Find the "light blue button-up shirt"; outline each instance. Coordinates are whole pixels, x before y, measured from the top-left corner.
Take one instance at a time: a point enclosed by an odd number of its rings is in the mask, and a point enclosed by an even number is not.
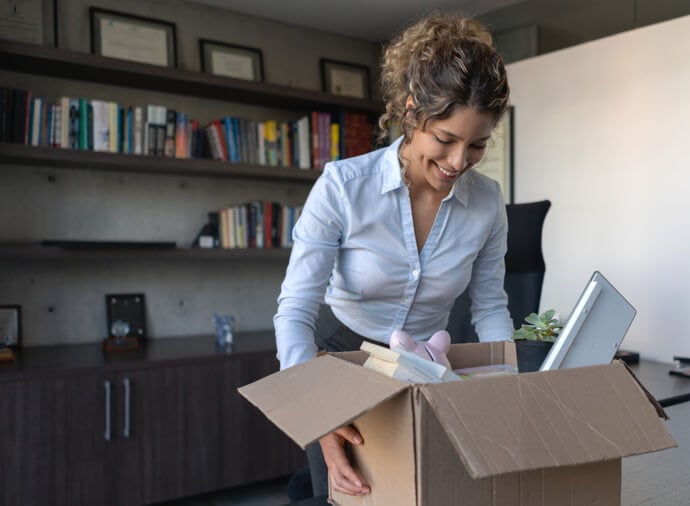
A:
[[[417,249],[409,194],[402,177],[398,155],[400,138],[390,146],[361,156],[327,164],[310,192],[293,232],[294,243],[274,318],[278,356],[283,369],[312,358],[317,352],[313,337],[314,324],[320,304],[325,301],[338,319],[355,332],[372,340],[387,343],[394,329],[404,329],[417,340],[427,339],[436,331],[445,328],[455,299],[469,286],[472,300],[472,320],[481,341],[509,339],[513,328],[507,308],[507,297],[503,289],[507,232],[505,207],[498,183],[470,169],[462,175],[442,202],[422,250]]]

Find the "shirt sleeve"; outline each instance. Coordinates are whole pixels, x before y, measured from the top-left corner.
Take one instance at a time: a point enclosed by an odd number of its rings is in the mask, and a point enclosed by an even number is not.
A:
[[[505,257],[507,250],[507,217],[504,202],[499,192],[497,202],[496,217],[491,231],[484,245],[480,251],[474,263],[469,288],[470,297],[472,301],[471,310],[473,323],[480,341],[489,341],[510,340],[513,329],[513,324],[507,306],[508,299],[504,289],[505,267]]]
[[[281,370],[305,361],[315,356],[317,350],[314,341],[314,324],[332,272],[345,224],[345,206],[341,186],[336,177],[335,169],[327,164],[323,173],[315,183],[305,203],[300,217],[293,230],[293,244],[289,263],[278,300],[278,309],[273,319],[276,335],[277,355]]]

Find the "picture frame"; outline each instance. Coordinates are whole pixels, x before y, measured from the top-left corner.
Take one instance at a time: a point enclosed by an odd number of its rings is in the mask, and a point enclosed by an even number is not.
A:
[[[261,50],[257,48],[207,39],[199,39],[199,47],[201,67],[202,72],[210,73],[214,75],[239,79],[262,82],[264,78],[263,56]]]
[[[40,45],[57,47],[57,0],[27,0],[15,1],[3,2],[3,6],[0,10],[0,39],[12,40]]]
[[[159,66],[176,67],[177,63],[176,23],[93,7],[89,7],[90,23],[91,52],[97,55]]]
[[[495,180],[500,184],[504,199],[506,204],[514,203],[514,141],[513,137],[515,112],[513,106],[509,106],[501,120],[494,129],[492,136],[488,143],[483,159],[479,164],[475,166],[475,170]]]
[[[21,305],[0,305],[0,347],[7,347],[15,350],[21,348],[22,336]]]
[[[110,338],[136,338],[140,340],[147,338],[145,297],[144,293],[129,293],[125,294],[107,294],[105,297],[106,301],[107,323],[107,333]],[[121,333],[117,331],[116,322],[121,322],[127,324],[125,331]]]
[[[320,64],[322,87],[323,91],[336,95],[365,99],[371,98],[370,75],[370,70],[368,66],[336,60],[321,58]]]

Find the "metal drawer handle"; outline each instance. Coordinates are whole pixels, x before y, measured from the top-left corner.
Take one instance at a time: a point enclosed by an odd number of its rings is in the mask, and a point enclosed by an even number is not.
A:
[[[104,380],[105,398],[105,427],[104,438],[107,442],[111,440],[111,382],[108,380]]]
[[[131,394],[130,382],[129,378],[123,378],[124,396],[124,412],[123,435],[126,439],[130,437],[130,416]]]

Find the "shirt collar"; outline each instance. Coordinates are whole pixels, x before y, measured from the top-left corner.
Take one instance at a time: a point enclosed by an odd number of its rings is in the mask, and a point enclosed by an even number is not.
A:
[[[381,190],[381,194],[398,189],[405,186],[401,172],[401,167],[398,153],[403,137],[401,136],[385,149],[382,162],[384,176]],[[448,195],[444,200],[454,197],[462,205],[467,206],[471,181],[474,177],[474,170],[468,170],[455,182]]]
[[[400,188],[404,185],[401,172],[401,167],[398,153],[403,137],[401,136],[385,149],[382,162],[383,176],[384,174],[381,191],[381,194]]]

